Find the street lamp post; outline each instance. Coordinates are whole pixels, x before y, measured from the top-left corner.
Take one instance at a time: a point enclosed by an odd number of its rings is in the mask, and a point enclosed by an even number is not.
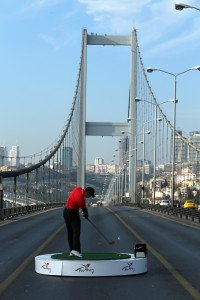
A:
[[[177,77],[183,74],[192,70],[196,70],[200,71],[200,66],[195,66],[193,67],[188,69],[182,72],[178,73],[173,73],[160,69],[158,69],[150,67],[147,68],[147,72],[150,73],[154,72],[155,71],[159,71],[163,73],[165,73],[174,77],[174,98],[173,103],[174,101],[173,119],[173,145],[172,162],[172,177],[171,194],[172,206],[174,206],[174,185],[175,161],[175,143],[176,125],[176,105],[177,101],[176,97],[177,91],[176,92],[177,82]]]
[[[0,175],[0,213],[2,213],[3,207],[3,189],[2,178]],[[0,214],[0,218],[1,220],[1,216]]]
[[[127,172],[126,165],[125,163],[123,166],[123,194],[126,198],[126,192],[127,178],[126,177],[127,173],[125,172]]]
[[[153,201],[155,205],[155,190],[156,172],[156,150],[157,132],[157,123],[158,121],[162,121],[162,118],[157,118],[157,108],[155,105],[155,119],[151,120],[148,121],[143,124],[143,141],[140,141],[141,144],[143,144],[143,157],[142,174],[142,198],[144,198],[144,180],[145,162],[145,133],[147,134],[149,134],[152,132],[148,131],[145,132],[145,126],[147,124],[150,122],[154,121],[155,122],[154,125],[155,126],[154,129],[154,172],[153,189]],[[135,101],[143,101],[138,98],[135,98]],[[147,101],[150,103],[152,102]],[[145,103],[146,101],[144,99]]]
[[[116,172],[115,170],[114,181],[114,198],[116,204],[117,201],[117,181]]]
[[[190,8],[200,11],[200,8],[195,7],[187,4],[179,3],[175,3],[175,8],[176,10],[180,10],[180,11],[184,9],[185,8]]]
[[[157,137],[157,108],[155,105],[155,114],[154,119],[155,117],[154,130],[154,171],[153,186],[153,203],[155,206],[155,198],[156,182],[156,153]]]
[[[135,164],[134,171],[134,191],[135,203],[137,204],[138,199],[137,198],[137,135],[135,135],[135,148],[131,150],[135,151],[134,155],[135,157],[135,161],[134,159]]]
[[[134,190],[134,200],[136,204],[137,202],[137,135],[135,135],[135,140],[134,145],[135,143],[135,148],[130,150],[134,150],[135,151],[134,160],[134,178],[133,176],[134,180],[133,184]],[[132,135],[132,133],[131,132],[121,131],[122,134],[128,133],[126,134]],[[132,168],[132,167],[129,163],[129,183],[130,181],[130,168]],[[130,195],[130,182],[129,184],[129,197]],[[127,118],[128,121],[132,120],[130,119],[132,118]],[[133,155],[131,154],[128,156],[132,157]]]
[[[168,102],[172,102],[174,100],[168,100],[157,104],[137,97],[135,99],[136,102],[141,102],[139,101],[150,103],[148,104],[154,105],[155,109],[154,114],[154,164],[153,181],[153,204],[155,204],[155,199],[156,181],[156,158],[157,160],[156,154],[157,136],[157,121],[162,121],[162,118],[157,118],[157,106],[159,107],[161,105]]]
[[[144,175],[145,167],[144,169],[145,163],[145,133],[147,134],[149,134],[152,132],[148,131],[145,132],[145,126],[148,122],[147,122],[143,124],[143,140],[139,142],[143,145],[143,156],[142,171],[142,202],[144,198]]]

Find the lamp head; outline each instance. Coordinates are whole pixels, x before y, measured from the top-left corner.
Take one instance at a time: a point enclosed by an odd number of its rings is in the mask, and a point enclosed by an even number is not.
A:
[[[175,3],[175,9],[178,10],[183,10],[184,9],[184,5],[180,3]]]
[[[122,134],[125,134],[125,131],[121,131]]]
[[[195,66],[191,68],[191,69],[200,71],[200,65],[196,66]]]
[[[180,11],[184,9],[185,8],[190,8],[190,6],[182,3],[175,3],[175,8],[176,10],[180,10]]]
[[[135,102],[140,102],[142,100],[138,97],[135,97]]]
[[[147,70],[148,73],[151,73],[157,70],[157,69],[150,67],[148,67]]]
[[[162,118],[157,118],[157,121],[162,121]]]

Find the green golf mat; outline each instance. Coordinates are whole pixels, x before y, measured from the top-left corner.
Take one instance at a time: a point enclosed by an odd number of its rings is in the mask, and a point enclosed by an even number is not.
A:
[[[70,256],[69,253],[61,253],[59,254],[55,254],[51,256],[52,259],[65,260],[111,260],[128,259],[132,257],[128,254],[118,253],[82,253],[82,257],[81,258],[74,256]]]

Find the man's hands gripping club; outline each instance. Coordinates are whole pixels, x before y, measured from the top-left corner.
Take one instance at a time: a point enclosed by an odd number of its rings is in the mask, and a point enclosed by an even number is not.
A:
[[[83,208],[85,209],[82,209],[82,214],[86,220],[87,218],[88,220],[88,212],[87,208]]]

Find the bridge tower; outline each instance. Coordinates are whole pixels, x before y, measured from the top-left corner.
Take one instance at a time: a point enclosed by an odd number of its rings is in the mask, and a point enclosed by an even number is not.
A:
[[[131,35],[88,35],[86,29],[84,29],[82,35],[83,46],[82,47],[83,52],[81,66],[82,64],[80,83],[80,107],[79,130],[79,150],[80,164],[78,167],[78,173],[77,184],[83,187],[85,186],[85,175],[86,153],[86,136],[122,136],[121,131],[125,131],[129,138],[129,153],[134,153],[129,158],[129,195],[131,199],[131,202],[136,202],[135,177],[136,172],[135,171],[136,151],[132,152],[134,148],[136,150],[135,140],[136,142],[137,119],[135,99],[137,95],[137,56],[136,33],[135,29],[132,30]],[[100,122],[87,122],[86,117],[86,104],[87,60],[87,45],[101,45],[105,46],[109,45],[116,46],[130,46],[131,50],[131,57],[130,62],[131,66],[129,98],[129,115],[130,121],[122,123]]]

